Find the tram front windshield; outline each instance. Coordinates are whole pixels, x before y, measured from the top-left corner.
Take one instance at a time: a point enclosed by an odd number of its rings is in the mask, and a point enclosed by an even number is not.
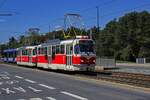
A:
[[[94,53],[94,44],[92,40],[80,40],[78,45],[77,43],[75,46],[75,54],[84,53]]]

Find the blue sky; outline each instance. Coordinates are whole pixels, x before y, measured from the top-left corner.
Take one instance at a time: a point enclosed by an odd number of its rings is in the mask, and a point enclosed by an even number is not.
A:
[[[21,35],[24,35],[27,30],[32,27],[36,27],[40,28],[40,32],[42,33],[50,31],[49,30],[49,25],[51,28],[51,30],[54,30],[56,26],[61,26],[63,25],[63,21],[62,19],[66,13],[80,13],[83,18],[84,23],[86,28],[89,28],[95,25],[96,25],[96,6],[100,6],[100,26],[103,27],[107,24],[106,23],[115,18],[118,18],[126,13],[133,11],[141,11],[145,10],[149,11],[150,9],[150,1],[148,0],[0,0],[0,14],[3,13],[11,13],[14,15],[12,16],[0,16],[0,43],[5,42],[7,42],[11,36],[13,36],[17,38]]]

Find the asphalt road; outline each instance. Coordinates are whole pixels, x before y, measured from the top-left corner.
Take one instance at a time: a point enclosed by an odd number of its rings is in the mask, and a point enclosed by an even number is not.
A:
[[[112,85],[103,84],[99,84],[89,81],[81,79],[83,78],[78,79],[71,76],[62,74],[34,69],[17,67],[9,65],[6,65],[0,64],[0,100],[150,100],[150,93],[138,90],[127,89],[119,87],[115,87]]]

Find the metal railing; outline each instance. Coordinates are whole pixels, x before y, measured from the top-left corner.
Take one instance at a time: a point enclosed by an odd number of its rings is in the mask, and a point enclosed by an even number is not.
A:
[[[96,59],[96,66],[102,67],[105,68],[115,68],[116,66],[116,60],[113,58],[108,58],[104,57],[106,58],[98,57]]]

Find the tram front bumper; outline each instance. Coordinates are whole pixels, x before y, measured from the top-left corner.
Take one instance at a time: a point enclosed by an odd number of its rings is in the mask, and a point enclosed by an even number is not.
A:
[[[74,65],[74,70],[85,71],[94,71],[95,67],[95,64],[89,64],[91,65],[85,64],[77,64],[79,65]]]

